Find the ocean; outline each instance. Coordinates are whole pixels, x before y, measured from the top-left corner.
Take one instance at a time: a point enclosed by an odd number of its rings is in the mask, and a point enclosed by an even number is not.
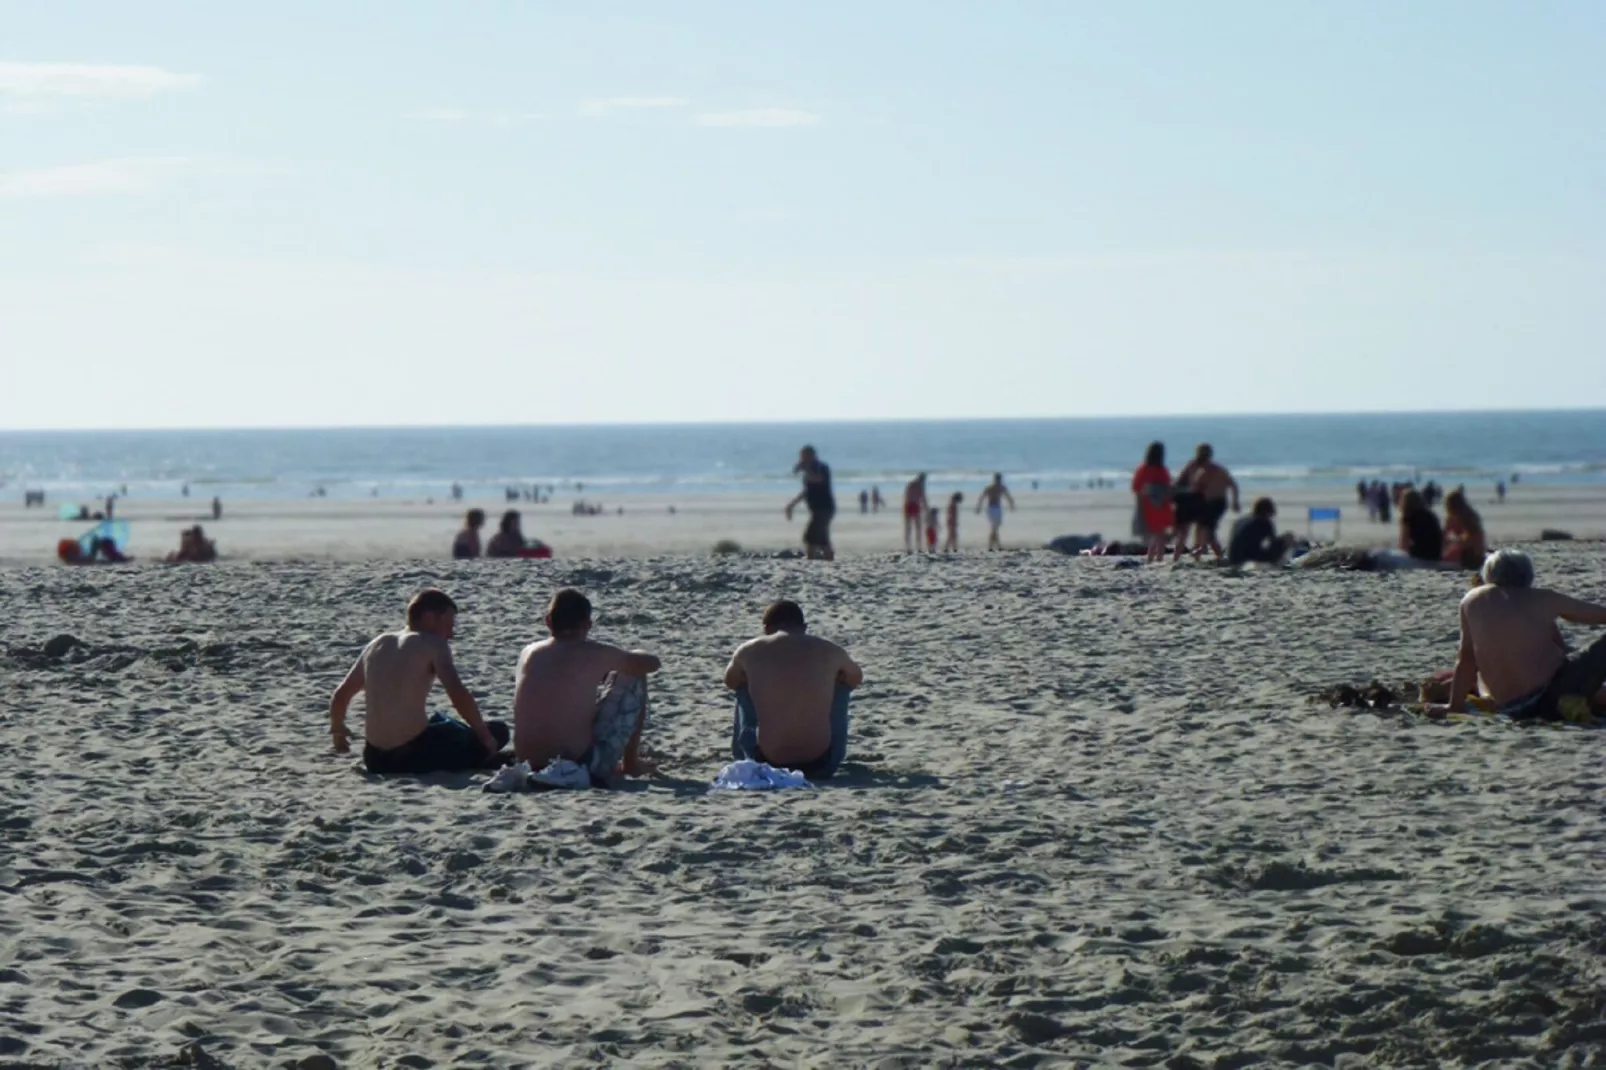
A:
[[[791,424],[50,432],[0,432],[0,486],[6,494],[41,488],[53,496],[102,496],[126,485],[129,495],[176,497],[187,483],[195,496],[235,498],[304,498],[320,490],[330,498],[442,496],[457,482],[474,498],[532,484],[618,495],[787,492],[796,486],[790,471],[800,445],[811,443],[832,467],[838,494],[854,494],[875,484],[889,495],[916,471],[927,471],[937,485],[969,484],[1000,470],[1017,486],[1038,482],[1044,490],[1083,487],[1094,478],[1125,480],[1152,439],[1165,442],[1174,469],[1202,442],[1213,443],[1218,458],[1246,482],[1295,486],[1349,486],[1359,479],[1436,479],[1442,483],[1487,483],[1519,475],[1523,484],[1606,484],[1606,410],[1531,412],[1109,418]]]

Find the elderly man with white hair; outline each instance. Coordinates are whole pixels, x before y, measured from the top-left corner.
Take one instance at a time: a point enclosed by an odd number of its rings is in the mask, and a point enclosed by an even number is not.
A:
[[[1606,624],[1606,607],[1535,587],[1532,559],[1520,551],[1500,550],[1488,557],[1480,574],[1484,583],[1467,594],[1460,603],[1460,646],[1452,683],[1450,712],[1464,711],[1468,695],[1478,687],[1497,704],[1500,712],[1517,719],[1564,720],[1563,707],[1591,701],[1606,683],[1606,635],[1598,638],[1580,653],[1567,653],[1556,620],[1600,626]]]

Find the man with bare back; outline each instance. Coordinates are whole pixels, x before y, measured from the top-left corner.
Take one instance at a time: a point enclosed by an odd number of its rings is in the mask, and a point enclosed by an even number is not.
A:
[[[927,497],[927,473],[920,473],[906,485],[904,493],[903,521],[904,537],[906,552],[918,552],[923,542],[923,535],[929,508]]]
[[[1013,498],[1005,484],[1001,473],[995,473],[992,483],[982,490],[976,511],[979,515],[985,506],[989,528],[988,551],[1001,550],[1000,530],[1004,517],[1004,505],[1006,501],[1010,510],[1014,511],[1016,507]]]
[[[737,704],[733,734],[733,759],[763,761],[777,767],[795,769],[811,779],[827,779],[835,773],[846,755],[850,695],[863,681],[863,671],[840,646],[808,634],[803,612],[795,602],[781,601],[769,606],[763,617],[764,635],[737,648],[723,678],[726,687],[736,692]]]
[[[1568,655],[1556,621],[1606,626],[1606,608],[1533,586],[1535,569],[1525,553],[1501,549],[1487,558],[1481,573],[1482,584],[1464,597],[1460,605],[1461,642],[1451,684],[1450,712],[1464,712],[1468,695],[1482,690],[1509,718],[1553,721],[1570,718],[1568,707],[1587,709],[1591,700],[1599,702],[1606,679],[1606,636],[1601,636],[1579,653]]]
[[[1194,534],[1194,555],[1198,559],[1207,547],[1221,560],[1224,552],[1218,536],[1219,525],[1227,510],[1229,493],[1233,512],[1238,513],[1241,509],[1238,485],[1227,469],[1214,461],[1212,445],[1202,443],[1197,449],[1195,458],[1185,465],[1177,479],[1177,542],[1173,560],[1179,560],[1186,549],[1188,527],[1192,527]]]
[[[499,721],[486,722],[455,669],[450,644],[455,628],[457,605],[443,591],[431,588],[418,593],[407,606],[407,629],[371,640],[330,701],[331,734],[336,752],[347,753],[351,742],[345,719],[351,702],[360,691],[365,697],[363,761],[370,772],[381,774],[416,774],[484,768],[500,764],[500,751],[509,741],[509,726]],[[441,714],[429,715],[426,708],[428,696],[438,678],[462,721]]]
[[[659,657],[590,640],[593,607],[583,593],[574,589],[561,589],[553,596],[545,620],[552,637],[527,646],[519,655],[514,703],[515,756],[538,771],[555,759],[566,759],[587,768],[594,785],[604,786],[617,771],[633,777],[651,775],[656,765],[640,756],[641,738],[646,719],[648,693],[646,677],[662,667]]]

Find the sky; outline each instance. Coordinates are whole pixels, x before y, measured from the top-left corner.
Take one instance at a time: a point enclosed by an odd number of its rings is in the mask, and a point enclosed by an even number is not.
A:
[[[791,420],[1574,407],[1606,407],[1606,5],[1598,1],[1120,4],[1074,0],[810,0],[389,3],[5,0],[0,39],[0,428],[307,426]]]

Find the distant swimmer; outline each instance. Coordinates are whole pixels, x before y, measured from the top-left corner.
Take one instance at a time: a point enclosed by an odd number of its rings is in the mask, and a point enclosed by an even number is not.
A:
[[[484,721],[474,699],[457,674],[450,645],[455,629],[457,605],[445,592],[432,588],[419,592],[408,604],[406,630],[382,634],[369,643],[330,701],[331,734],[336,752],[347,753],[350,739],[345,720],[350,703],[359,692],[366,697],[363,762],[375,774],[417,774],[493,767],[501,763],[499,753],[511,737],[506,723]],[[462,720],[427,712],[427,699],[437,678]]]
[[[1556,620],[1596,626],[1606,625],[1606,607],[1534,587],[1535,574],[1531,558],[1516,550],[1501,550],[1489,555],[1480,574],[1484,583],[1467,594],[1460,603],[1460,646],[1452,680],[1450,712],[1465,711],[1467,694],[1480,690],[1499,707],[1499,712],[1514,719],[1563,720],[1589,714],[1589,704],[1601,702],[1606,681],[1606,636],[1601,636],[1579,653],[1567,653]]]
[[[555,592],[544,620],[551,637],[529,645],[519,654],[514,702],[516,757],[538,771],[555,759],[567,759],[586,768],[594,784],[601,787],[617,772],[632,777],[650,775],[656,767],[640,754],[648,704],[647,676],[660,670],[661,659],[648,653],[629,651],[590,639],[593,606],[582,592],[571,588]]]
[[[833,777],[846,756],[851,691],[863,684],[863,672],[844,649],[834,643],[808,634],[803,611],[794,601],[778,601],[767,608],[762,618],[763,636],[743,644],[735,652],[724,676],[725,686],[737,694],[732,759],[766,762],[776,767],[796,769],[812,780]]]
[[[803,535],[806,555],[810,559],[834,560],[834,552],[831,541],[830,528],[837,508],[832,488],[830,467],[820,459],[813,446],[804,446],[800,451],[798,460],[792,471],[802,477],[802,490],[785,508],[785,516],[790,521],[798,504],[806,505],[810,518]]]
[[[927,499],[927,473],[920,473],[906,485],[904,492],[903,513],[903,532],[906,552],[919,553],[922,541],[922,531],[929,506]]]
[[[1191,523],[1194,533],[1194,554],[1197,559],[1207,547],[1221,560],[1224,552],[1218,536],[1219,525],[1228,508],[1228,497],[1230,493],[1232,511],[1240,511],[1239,487],[1227,469],[1214,461],[1213,448],[1208,444],[1201,444],[1197,449],[1195,458],[1186,465],[1178,477],[1178,486],[1188,486],[1190,494],[1190,515],[1185,518],[1182,495],[1178,495],[1176,513],[1176,546],[1173,560],[1179,560],[1186,549],[1187,530]]]
[[[212,518],[216,521],[221,520],[222,510],[222,505],[220,497],[215,496],[212,500]]]
[[[989,528],[988,551],[1002,550],[1000,531],[1004,518],[1004,507],[1006,503],[1012,512],[1016,507],[1013,497],[1005,484],[1001,473],[995,473],[992,483],[982,490],[976,509],[978,515],[985,508]]]

